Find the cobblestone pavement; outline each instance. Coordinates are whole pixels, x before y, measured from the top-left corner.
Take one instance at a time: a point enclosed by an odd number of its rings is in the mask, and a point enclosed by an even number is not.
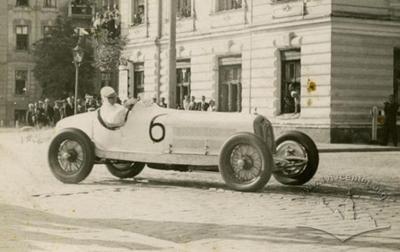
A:
[[[145,169],[136,179],[120,180],[112,177],[102,165],[96,165],[89,177],[80,185],[64,185],[54,179],[46,163],[47,132],[34,133],[0,133],[0,164],[2,171],[0,180],[0,251],[215,251],[398,251],[400,247],[400,182],[399,171],[400,156],[397,152],[361,153],[322,153],[319,172],[309,184],[297,187],[284,186],[272,179],[261,193],[243,193],[227,190],[219,174],[214,172],[180,172]]]

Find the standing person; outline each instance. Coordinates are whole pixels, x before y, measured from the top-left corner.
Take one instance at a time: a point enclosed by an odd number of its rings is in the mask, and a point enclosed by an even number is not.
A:
[[[197,110],[197,104],[195,100],[195,96],[191,96],[191,100],[189,106],[189,110]]]
[[[33,105],[33,118],[34,126],[38,126],[37,109],[38,111],[38,102],[35,102]]]
[[[67,97],[65,105],[65,117],[71,116],[74,115],[74,104],[72,103],[72,99],[69,97]]]
[[[54,110],[50,103],[50,100],[47,98],[46,97],[44,104],[44,111],[46,119],[45,120],[47,125],[49,126],[53,125],[54,121]]]
[[[198,105],[198,110],[203,111],[207,111],[208,107],[209,107],[209,103],[206,102],[206,97],[203,95],[199,104]]]
[[[288,85],[288,87],[284,101],[286,106],[285,107],[285,113],[299,113],[300,111],[300,83],[295,81],[296,80],[292,80]]]
[[[166,102],[165,101],[165,97],[161,97],[161,102],[160,100],[159,106],[162,107],[166,108],[167,106]]]
[[[66,101],[64,100],[59,100],[59,105],[58,105],[60,113],[60,119],[62,119],[66,117],[65,112]]]
[[[77,113],[80,114],[78,113],[83,113],[85,112],[85,108],[84,104],[83,104],[81,99],[79,97],[77,100]]]
[[[55,100],[55,104],[53,109],[54,111],[53,121],[54,125],[60,120],[61,120],[62,116],[62,110],[59,106],[58,102],[56,101]]]
[[[39,128],[43,127],[46,123],[46,118],[44,109],[44,105],[42,101],[39,101],[37,107],[35,115],[37,122],[37,126],[38,124]]]
[[[34,106],[31,102],[28,106],[28,109],[26,113],[26,121],[27,125],[33,127],[35,124],[35,113]]]
[[[215,101],[212,99],[209,101],[209,105],[207,111],[214,112],[212,111],[216,111]]]
[[[294,102],[294,113],[296,114],[300,112],[300,98],[299,94],[296,90],[292,90],[294,91],[291,91],[291,97],[293,98]]]
[[[184,96],[183,105],[183,109],[185,110],[189,110],[190,102],[189,96],[187,95]]]
[[[384,109],[385,117],[384,121],[383,138],[383,143],[384,145],[388,145],[389,135],[393,136],[392,137],[393,145],[397,146],[398,142],[397,135],[397,128],[396,124],[397,120],[397,113],[399,106],[395,100],[394,99],[394,95],[390,95],[388,98],[388,101],[384,102]]]
[[[92,111],[96,110],[97,107],[96,102],[93,96],[87,96],[85,107],[86,107],[86,112]]]

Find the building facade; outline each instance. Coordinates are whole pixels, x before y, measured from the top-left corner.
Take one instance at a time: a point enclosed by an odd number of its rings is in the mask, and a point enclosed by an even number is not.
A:
[[[197,100],[202,96],[215,100],[219,111],[250,113],[256,111],[270,119],[278,132],[283,130],[298,129],[310,134],[317,142],[369,142],[371,123],[370,111],[373,106],[382,107],[387,95],[394,93],[399,100],[400,58],[400,0],[365,1],[345,0],[177,0],[176,48],[177,74],[176,102],[180,104],[184,95],[196,96]],[[168,97],[168,46],[169,8],[168,1],[154,0],[130,0],[121,2],[122,26],[129,41],[124,53],[127,63],[120,67],[120,92],[125,96]]]
[[[58,15],[66,15],[72,19],[77,26],[89,28],[97,6],[102,6],[103,2],[112,0],[97,0],[95,3],[82,0],[5,0],[0,2],[0,95],[0,126],[15,126],[17,121],[23,126],[25,119],[25,114],[28,104],[41,98],[41,91],[39,83],[35,79],[33,73],[34,63],[32,55],[32,47],[34,43],[42,38],[51,27],[55,24],[55,20]]]

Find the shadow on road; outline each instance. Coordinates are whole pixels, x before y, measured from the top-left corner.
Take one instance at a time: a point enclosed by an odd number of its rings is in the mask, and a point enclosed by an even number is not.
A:
[[[19,251],[26,251],[34,249],[40,249],[40,247],[34,247],[35,242],[56,244],[57,246],[72,245],[90,246],[95,245],[111,251],[118,248],[138,250],[152,250],[161,248],[142,239],[125,239],[138,234],[142,237],[148,237],[168,242],[181,244],[209,239],[246,240],[286,245],[290,243],[291,245],[314,244],[328,246],[336,246],[340,244],[336,239],[327,237],[313,231],[305,232],[301,229],[295,228],[286,228],[240,225],[220,225],[216,224],[142,220],[138,219],[86,219],[70,218],[30,209],[15,206],[0,204],[2,215],[0,229],[0,239],[2,248],[19,248]],[[379,242],[379,238],[371,242],[352,240],[345,245],[361,248],[398,249],[398,240]],[[111,230],[116,230],[120,232],[119,236],[104,236]]]
[[[364,185],[355,183],[351,184],[336,183],[326,184],[315,183],[311,182],[307,184],[299,186],[288,186],[277,183],[272,183],[270,182],[263,190],[257,193],[267,194],[271,193],[284,194],[296,196],[301,196],[314,195],[332,197],[347,197],[351,194],[353,196],[360,196],[370,199],[383,200],[400,198],[400,190],[397,188],[389,185],[377,184],[369,187]],[[132,180],[110,179],[93,182],[88,184],[110,186],[123,186],[123,188],[130,188],[130,186],[138,186],[150,188],[169,188],[176,187],[191,188],[205,190],[230,190],[225,183],[217,181],[187,179],[183,180],[178,178],[142,178],[144,177]]]

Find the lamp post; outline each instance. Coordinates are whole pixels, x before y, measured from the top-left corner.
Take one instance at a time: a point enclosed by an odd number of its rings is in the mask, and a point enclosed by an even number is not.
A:
[[[79,71],[79,67],[83,59],[84,52],[83,51],[79,44],[72,50],[73,56],[73,62],[75,66],[75,87],[74,106],[74,114],[77,114],[77,103],[78,89],[78,85],[79,79],[78,81]]]

